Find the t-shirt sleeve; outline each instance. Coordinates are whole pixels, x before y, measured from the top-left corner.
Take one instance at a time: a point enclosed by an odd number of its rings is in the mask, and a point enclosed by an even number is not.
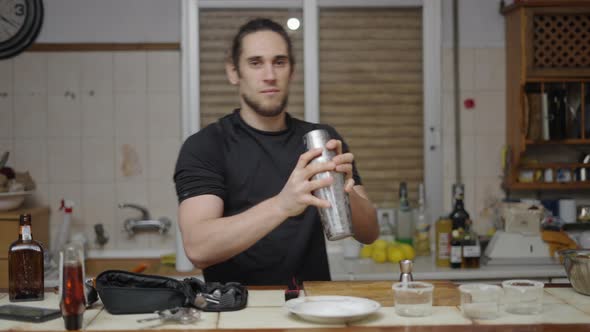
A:
[[[326,129],[329,133],[332,138],[340,140],[342,143],[342,149],[343,153],[351,152],[350,151],[349,147],[343,138],[333,127],[326,125]],[[362,180],[360,175],[356,166],[356,161],[353,161],[353,178],[355,182],[355,185],[362,185]]]
[[[179,203],[188,198],[201,195],[210,194],[215,195],[224,200],[226,197],[226,188],[224,179],[223,142],[216,134],[214,128],[210,127],[202,130],[188,138],[181,147],[175,169],[174,176],[176,191]]]

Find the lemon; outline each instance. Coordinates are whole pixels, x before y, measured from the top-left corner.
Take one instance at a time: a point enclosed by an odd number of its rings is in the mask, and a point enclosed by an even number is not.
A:
[[[396,263],[404,259],[404,254],[400,246],[394,245],[395,246],[390,246],[387,251],[387,259],[391,262]]]
[[[388,246],[388,242],[386,240],[382,239],[377,239],[377,240],[372,243],[372,244],[374,247],[375,248],[379,248],[383,249],[387,247]]]
[[[373,246],[372,244],[370,245],[365,245],[361,248],[360,253],[360,257],[363,258],[371,258],[373,250]]]
[[[400,243],[400,248],[403,254],[405,260],[406,259],[413,260],[415,257],[416,256],[414,248],[411,245],[403,243],[401,245]]]
[[[371,256],[374,262],[379,263],[383,263],[387,261],[387,253],[385,248],[374,248],[373,251],[372,256]]]

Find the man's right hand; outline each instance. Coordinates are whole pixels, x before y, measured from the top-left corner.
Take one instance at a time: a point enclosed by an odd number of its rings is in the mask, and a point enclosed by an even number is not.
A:
[[[331,206],[328,201],[320,199],[314,196],[312,192],[320,188],[329,186],[333,182],[333,178],[329,177],[318,180],[310,180],[316,174],[328,171],[334,171],[336,166],[333,162],[316,163],[310,164],[311,161],[322,154],[322,148],[316,148],[302,154],[299,159],[287,182],[279,194],[275,198],[280,209],[289,217],[301,214],[308,206],[312,205],[321,208],[327,208]]]

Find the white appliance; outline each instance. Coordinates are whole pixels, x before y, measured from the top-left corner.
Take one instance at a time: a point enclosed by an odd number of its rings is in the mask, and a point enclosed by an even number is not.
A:
[[[539,234],[510,233],[502,231],[497,231],[486,248],[484,255],[488,265],[505,265],[536,264],[540,265],[553,264],[559,264],[559,259],[549,256],[549,246],[544,242]]]

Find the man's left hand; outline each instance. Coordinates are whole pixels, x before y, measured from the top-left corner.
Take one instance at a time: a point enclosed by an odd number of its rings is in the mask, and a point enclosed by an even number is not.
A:
[[[336,164],[335,171],[345,174],[345,181],[346,179],[345,190],[346,192],[350,193],[352,189],[355,184],[352,174],[353,167],[352,164],[354,159],[354,155],[349,152],[342,154],[342,143],[340,140],[332,139],[326,143],[326,148],[330,150],[336,150],[336,156],[331,160]]]

